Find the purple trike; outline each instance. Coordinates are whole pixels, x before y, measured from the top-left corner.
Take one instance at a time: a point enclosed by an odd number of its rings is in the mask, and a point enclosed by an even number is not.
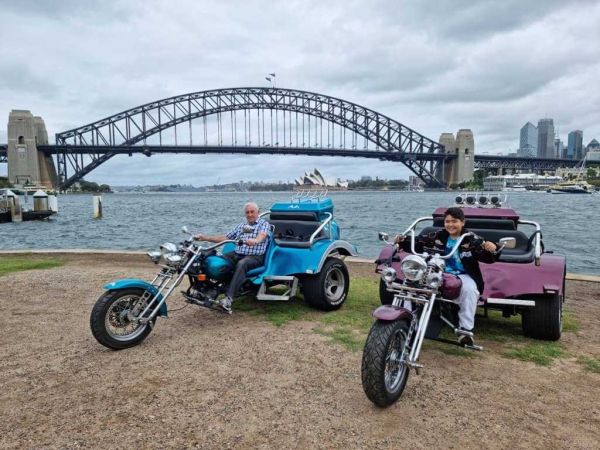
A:
[[[362,361],[362,384],[367,397],[378,406],[385,407],[395,402],[404,391],[411,367],[418,373],[422,366],[418,361],[423,341],[426,338],[475,350],[483,350],[479,345],[462,345],[456,341],[439,337],[443,326],[449,327],[457,335],[471,333],[459,329],[456,318],[458,309],[456,302],[460,289],[455,278],[444,273],[445,260],[458,250],[465,238],[470,235],[473,245],[479,245],[484,239],[500,244],[498,260],[495,264],[479,264],[486,285],[479,302],[485,315],[491,310],[501,310],[503,318],[521,314],[524,335],[534,338],[554,341],[560,339],[562,327],[562,307],[565,296],[566,258],[544,250],[540,225],[535,222],[521,219],[513,209],[503,207],[499,195],[484,195],[474,196],[457,196],[455,205],[464,208],[466,233],[461,236],[449,255],[441,255],[432,249],[419,254],[415,252],[415,240],[418,235],[424,236],[443,228],[445,207],[436,209],[431,217],[423,217],[414,221],[402,234],[411,240],[412,253],[407,253],[389,241],[387,233],[379,233],[379,238],[386,243],[378,258],[376,271],[381,274],[379,295],[381,304],[374,312],[375,321],[366,340]]]

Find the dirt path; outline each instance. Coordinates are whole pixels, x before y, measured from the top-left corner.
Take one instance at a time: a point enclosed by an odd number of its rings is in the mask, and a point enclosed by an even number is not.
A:
[[[426,369],[421,376],[411,375],[407,389],[399,402],[386,410],[377,409],[365,398],[360,381],[360,352],[353,353],[314,332],[314,322],[292,322],[277,328],[260,317],[242,313],[227,316],[191,307],[172,314],[168,321],[159,321],[155,330],[141,346],[120,352],[110,351],[97,344],[89,332],[89,312],[105,282],[124,276],[149,278],[153,269],[140,257],[118,257],[112,264],[109,256],[77,256],[66,266],[50,270],[13,273],[0,279],[0,385],[0,447],[5,448],[307,448],[553,448],[585,449],[600,448],[600,375],[587,372],[572,358],[561,359],[548,368],[499,356],[492,348],[477,358],[462,358],[432,351],[422,354]],[[582,329],[576,334],[566,333],[563,342],[568,352],[600,356],[600,285],[570,281],[568,302]],[[354,267],[353,273],[369,274],[371,270]],[[178,299],[170,307],[183,305]]]

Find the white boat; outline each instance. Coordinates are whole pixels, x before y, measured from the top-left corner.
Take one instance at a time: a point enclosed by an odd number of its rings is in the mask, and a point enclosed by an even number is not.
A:
[[[527,191],[527,188],[525,186],[521,185],[513,185],[515,186],[506,187],[502,190],[505,192],[523,192]]]

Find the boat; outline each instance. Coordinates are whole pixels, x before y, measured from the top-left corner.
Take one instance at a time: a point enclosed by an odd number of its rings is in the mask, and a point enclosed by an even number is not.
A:
[[[513,185],[515,186],[506,187],[502,190],[505,192],[526,192],[527,190],[526,186],[522,185]]]
[[[592,194],[594,187],[585,181],[566,181],[552,186],[548,191],[554,194]]]

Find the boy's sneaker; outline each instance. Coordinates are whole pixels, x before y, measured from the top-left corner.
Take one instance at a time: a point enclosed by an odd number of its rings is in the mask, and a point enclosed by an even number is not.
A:
[[[460,327],[457,331],[458,336],[459,335],[458,339],[458,343],[463,346],[472,346],[474,345],[473,334],[472,330],[468,330],[464,328]]]
[[[230,314],[232,313],[232,299],[227,296],[224,297],[224,298],[219,301],[219,306],[226,312]]]

